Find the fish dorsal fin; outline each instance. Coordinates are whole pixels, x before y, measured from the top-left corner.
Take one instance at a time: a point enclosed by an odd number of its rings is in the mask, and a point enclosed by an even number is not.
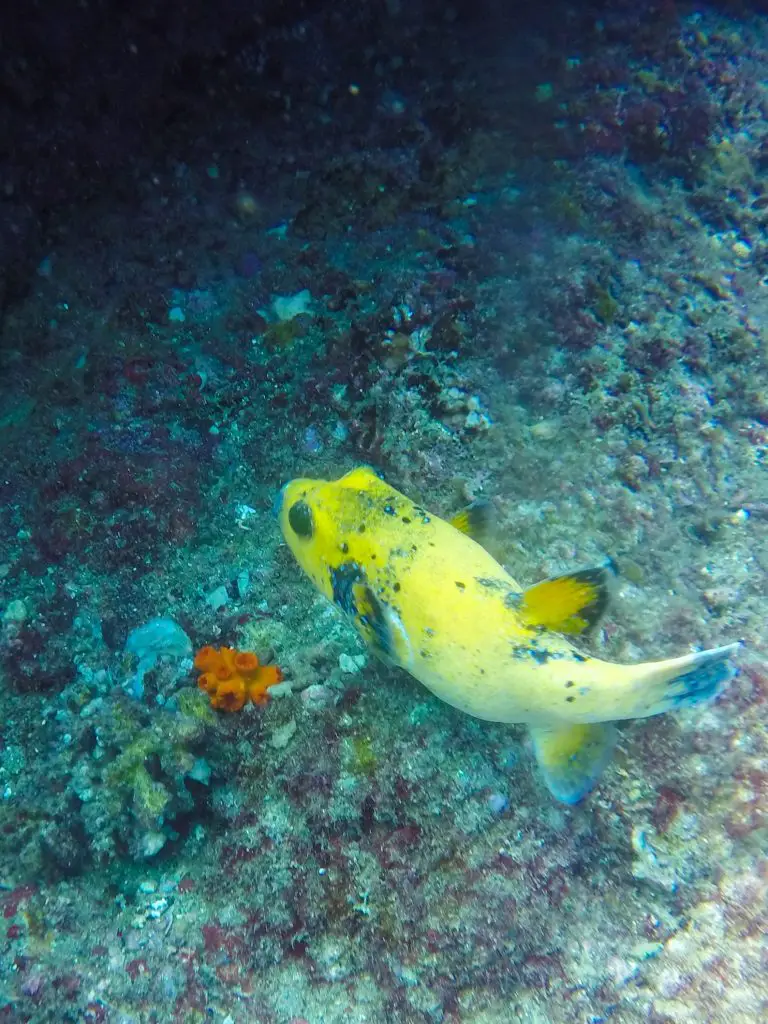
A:
[[[370,465],[362,464],[347,472],[337,483],[343,487],[355,490],[357,489],[366,490],[372,487],[379,487],[383,485],[383,478],[379,472]]]
[[[526,626],[543,628],[564,634],[577,635],[595,628],[605,611],[609,600],[613,574],[612,564],[575,572],[547,579],[526,589],[521,596],[517,611]]]
[[[472,539],[484,547],[489,537],[491,519],[490,504],[487,500],[477,499],[460,511],[450,520],[450,524],[456,529]]]
[[[615,746],[617,734],[615,724],[604,723],[544,726],[531,728],[536,759],[547,786],[554,797],[561,802],[572,805],[578,803],[591,792],[611,757]]]

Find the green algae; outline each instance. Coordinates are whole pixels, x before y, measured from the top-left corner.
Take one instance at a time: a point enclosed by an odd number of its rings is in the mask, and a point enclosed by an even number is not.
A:
[[[369,777],[375,775],[378,765],[378,758],[374,750],[371,736],[367,734],[358,734],[353,737],[351,744],[352,751],[350,761],[350,769],[354,774]]]

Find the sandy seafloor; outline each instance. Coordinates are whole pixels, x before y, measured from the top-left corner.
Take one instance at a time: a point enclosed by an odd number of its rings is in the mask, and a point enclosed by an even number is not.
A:
[[[70,104],[89,90],[60,70],[9,61],[5,72],[18,125],[3,170],[4,262],[0,410],[0,1021],[33,1022],[334,1024],[338,1022],[754,1024],[768,1019],[768,768],[766,632],[768,555],[768,23],[757,7],[608,6],[599,18],[564,6],[536,22],[484,11],[407,12],[394,3],[356,22],[324,8],[233,41],[225,60],[199,23],[182,44],[191,52],[139,95],[144,121],[127,127],[105,107]],[[620,574],[615,599],[590,651],[612,660],[647,660],[743,638],[738,676],[716,703],[622,726],[619,750],[594,794],[575,809],[555,804],[536,772],[524,729],[476,722],[439,703],[403,672],[378,664],[296,567],[269,512],[280,485],[296,475],[335,476],[364,461],[425,507],[447,516],[477,497],[492,505],[494,554],[522,584],[614,557]],[[207,644],[235,646],[281,666],[286,682],[266,706],[214,712],[196,686],[189,653]],[[127,637],[158,616],[173,621],[190,638],[146,662],[142,686]]]

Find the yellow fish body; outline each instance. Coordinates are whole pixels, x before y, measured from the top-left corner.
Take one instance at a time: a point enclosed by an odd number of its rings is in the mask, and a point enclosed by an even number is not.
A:
[[[613,664],[582,654],[563,634],[580,634],[595,625],[605,607],[611,571],[606,567],[554,578],[523,590],[495,559],[465,531],[471,523],[471,513],[449,524],[386,484],[368,467],[359,467],[336,481],[297,479],[284,486],[275,509],[286,543],[317,588],[352,620],[359,633],[376,653],[405,669],[442,700],[472,716],[494,722],[527,724],[531,728],[536,756],[549,789],[561,802],[576,803],[592,790],[613,751],[616,720],[647,717],[706,699],[717,693],[733,674],[728,659],[739,643],[664,661],[630,665]]]

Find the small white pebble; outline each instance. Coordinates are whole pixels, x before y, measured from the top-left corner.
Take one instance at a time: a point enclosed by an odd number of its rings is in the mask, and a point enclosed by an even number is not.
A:
[[[731,249],[736,258],[744,260],[749,258],[752,250],[750,245],[742,240],[735,242]]]
[[[339,657],[339,667],[342,672],[346,674],[357,674],[367,663],[367,659],[364,654],[354,655],[350,655],[346,653],[342,653]]]
[[[269,740],[270,746],[274,749],[282,749],[286,747],[295,733],[297,728],[296,719],[292,719],[284,725],[274,730]]]
[[[151,902],[148,912],[148,917],[151,919],[156,919],[162,916],[168,908],[169,902],[166,897],[159,897]]]
[[[212,609],[216,611],[225,606],[229,601],[229,596],[225,586],[221,585],[209,593],[205,599],[207,605]]]
[[[558,432],[558,424],[553,420],[541,420],[531,426],[530,431],[531,435],[536,439],[546,441],[554,439]]]
[[[238,596],[241,600],[245,598],[250,590],[250,573],[246,570],[242,570],[238,575],[236,580]]]
[[[311,710],[320,710],[334,705],[338,702],[339,696],[337,692],[322,684],[312,684],[301,692],[301,697],[302,701],[307,708]]]
[[[290,681],[284,681],[269,687],[269,695],[271,699],[278,698],[288,697],[292,695],[293,689]]]
[[[253,516],[256,515],[257,510],[245,503],[238,503],[235,507],[235,514],[238,526],[243,529],[250,529],[247,525],[248,520]]]
[[[3,614],[3,621],[10,623],[22,623],[28,618],[28,610],[23,600],[17,599],[9,602]]]

